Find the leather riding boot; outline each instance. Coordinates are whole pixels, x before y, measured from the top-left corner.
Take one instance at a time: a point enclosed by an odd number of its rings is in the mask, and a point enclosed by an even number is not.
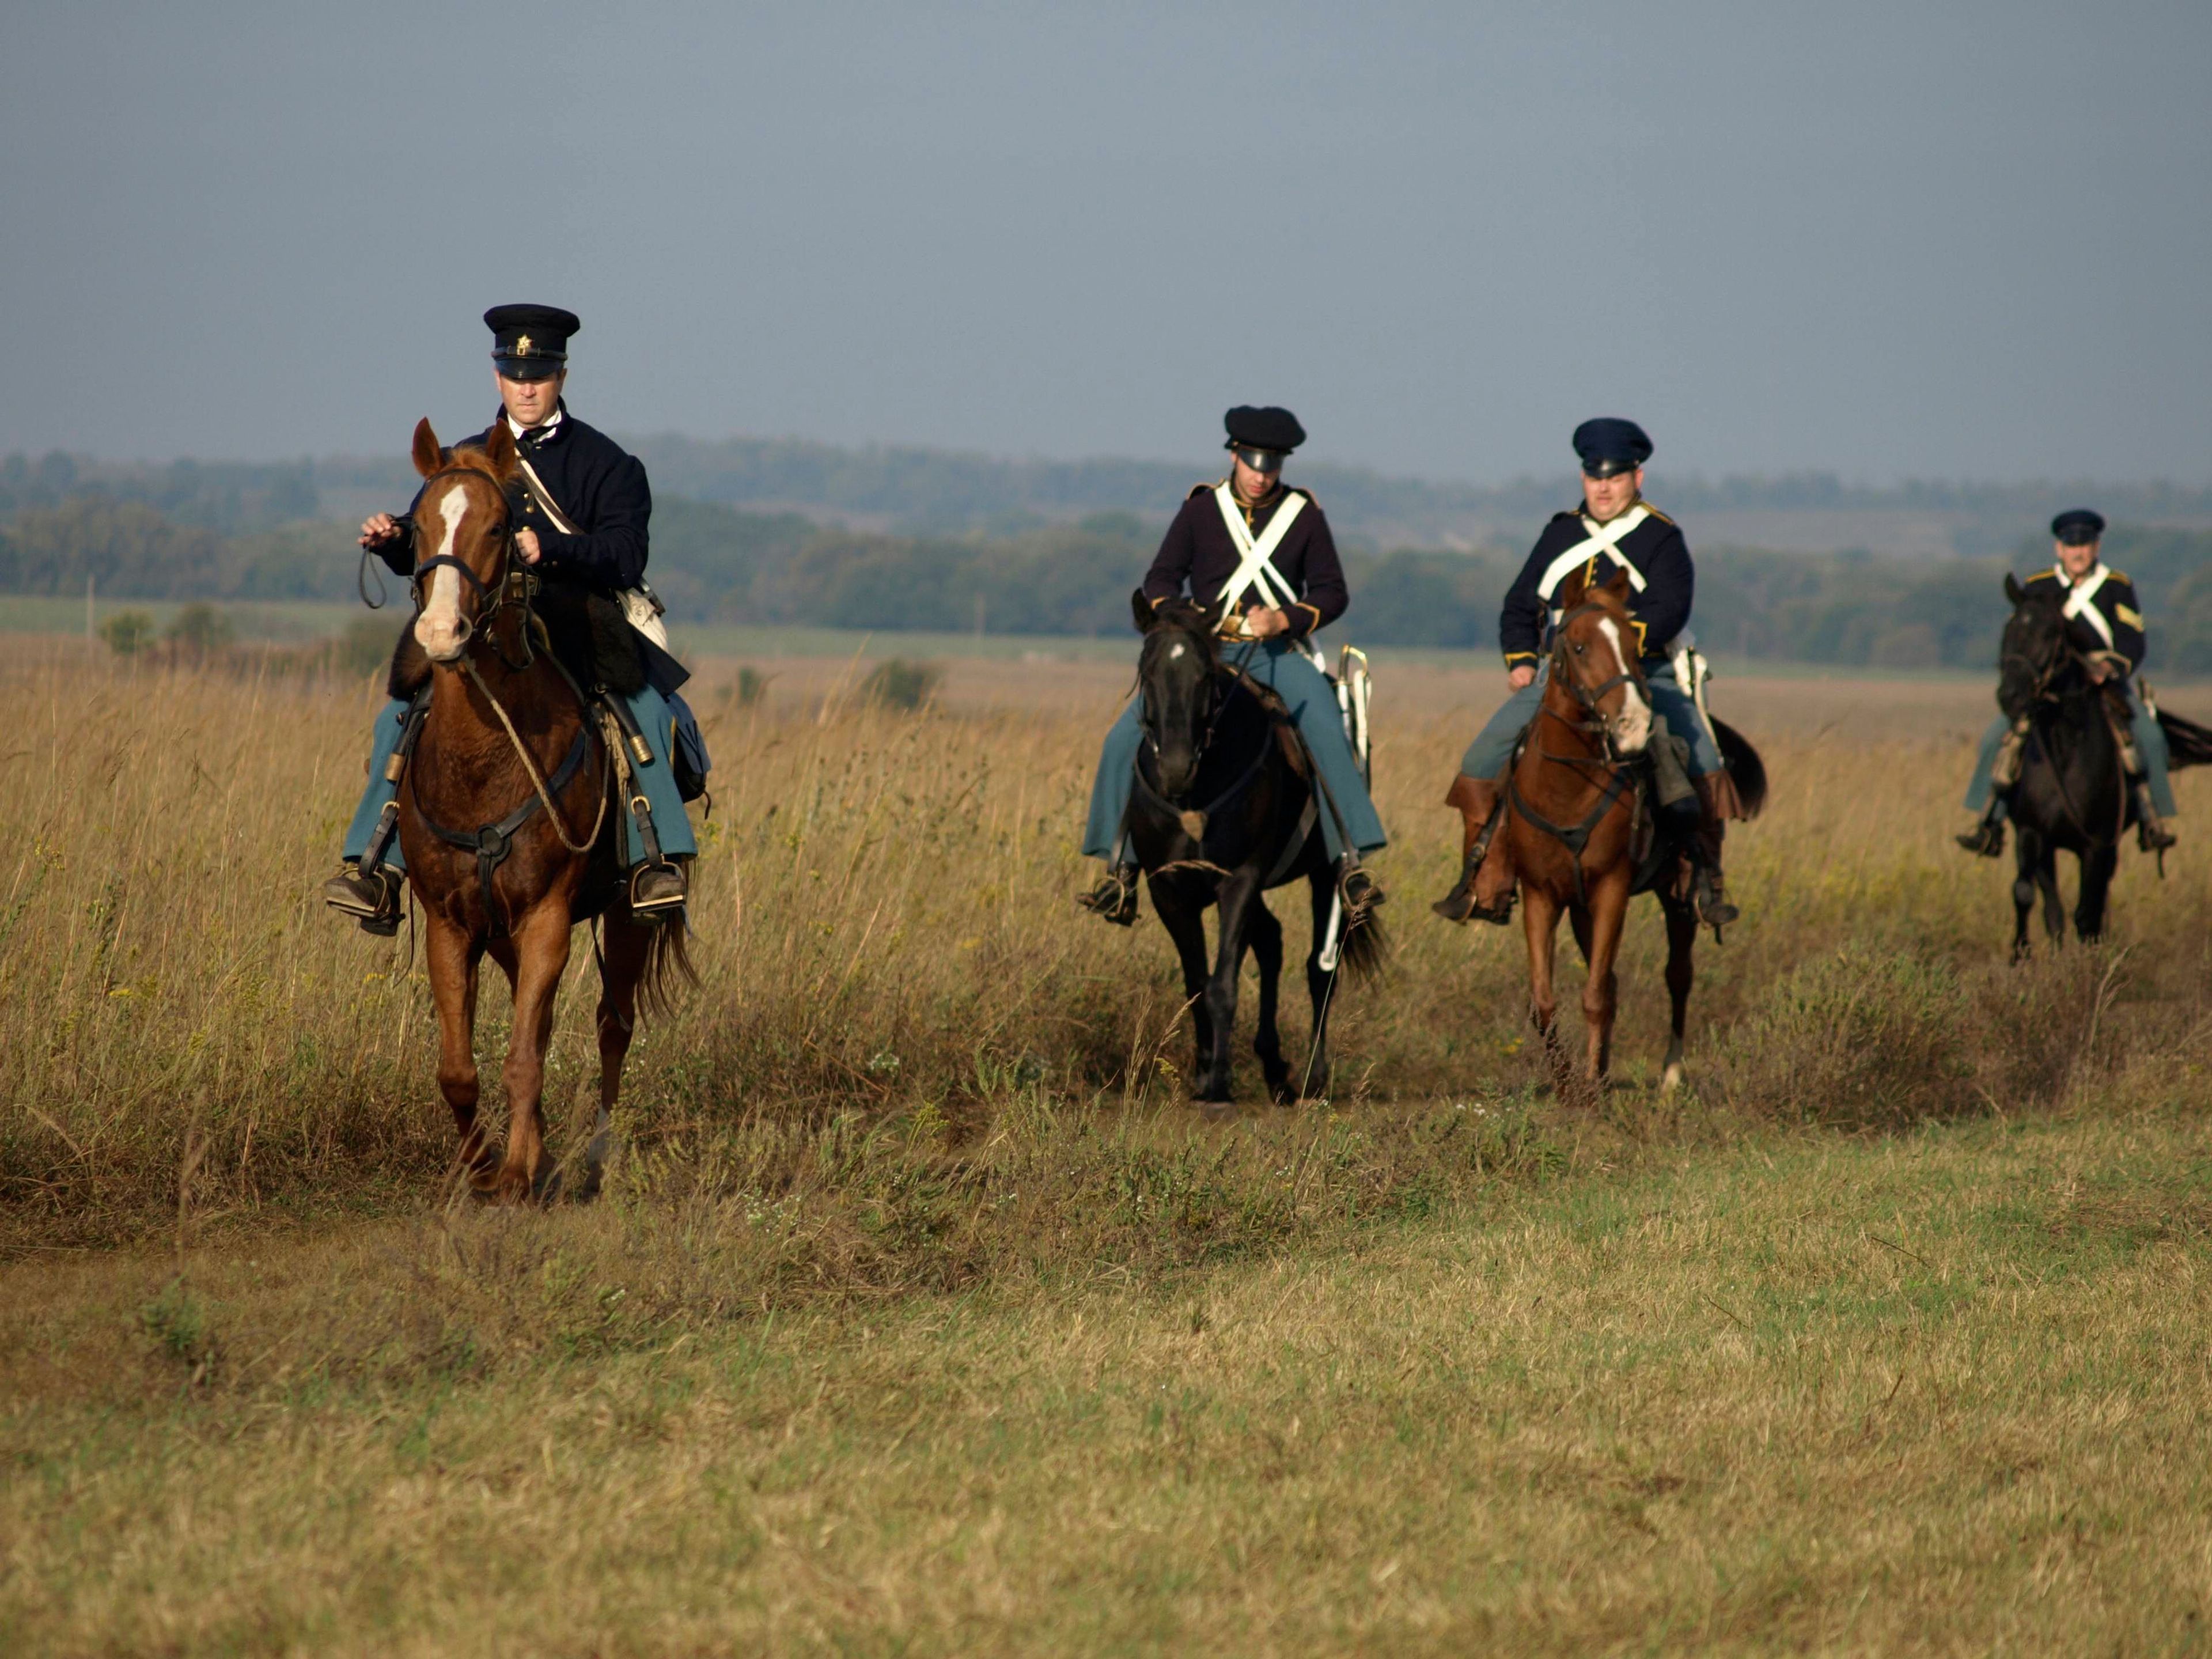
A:
[[[333,908],[356,917],[363,931],[383,938],[395,934],[400,923],[403,878],[398,872],[376,866],[364,872],[358,863],[347,863],[338,874],[326,881],[322,890],[325,901]]]
[[[1698,776],[1692,780],[1701,811],[1694,841],[1693,861],[1695,866],[1693,889],[1700,920],[1717,930],[1734,923],[1741,914],[1725,896],[1721,860],[1725,832],[1724,805],[1722,791],[1728,785],[1724,775]]]
[[[1973,828],[1954,836],[1954,841],[1966,850],[1996,859],[2002,854],[2005,839],[2001,803],[1994,798]]]
[[[1503,926],[1510,921],[1513,896],[1510,885],[1501,902],[1486,905],[1477,897],[1477,884],[1495,835],[1504,791],[1498,781],[1473,778],[1463,774],[1455,777],[1445,803],[1458,809],[1463,817],[1462,868],[1457,883],[1443,898],[1432,904],[1434,913],[1457,925],[1473,919]]]
[[[629,882],[629,902],[633,916],[640,921],[658,921],[680,912],[688,900],[688,880],[681,862],[671,860],[641,863],[632,870]]]
[[[2138,837],[2140,849],[2145,852],[2161,852],[2177,845],[2177,838],[2163,823],[2152,804],[2147,781],[2138,781],[2132,787],[2138,819]]]
[[[1139,866],[1127,863],[1109,865],[1107,874],[1093,890],[1077,897],[1079,904],[1116,926],[1132,926],[1138,914],[1137,888]]]

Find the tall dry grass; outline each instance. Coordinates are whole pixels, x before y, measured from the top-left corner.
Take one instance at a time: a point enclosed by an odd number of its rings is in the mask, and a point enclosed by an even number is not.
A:
[[[623,1125],[633,1182],[690,1198],[860,1188],[848,1244],[872,1212],[940,1245],[1017,1189],[1044,1215],[1154,1184],[1196,1241],[1278,1224],[1275,1143],[1225,1144],[1211,1174],[1175,1173],[1182,1143],[1146,1143],[1146,1125],[1180,1130],[1188,1044],[1170,952],[1150,916],[1124,934],[1073,909],[1084,793],[1121,677],[1041,664],[951,683],[927,709],[905,713],[859,694],[859,675],[779,667],[768,696],[741,699],[734,670],[710,665],[696,689],[717,766],[694,912],[702,988],[635,1050]],[[432,1076],[434,1021],[410,939],[374,942],[325,913],[315,897],[358,791],[375,683],[226,670],[135,669],[59,644],[18,650],[0,682],[0,1190],[7,1247],[128,1237],[190,1212],[272,1216],[430,1198],[451,1148]],[[1733,888],[1750,920],[1699,955],[1689,1101],[1664,1105],[1647,1089],[1664,1042],[1660,928],[1641,906],[1625,953],[1620,1090],[1607,1110],[1626,1133],[1664,1134],[1729,1115],[1881,1129],[1938,1114],[2030,1107],[2112,1058],[2182,1048],[2203,1027],[2212,887],[2193,843],[2162,885],[2131,855],[2116,890],[2114,945],[2006,967],[2008,868],[1963,858],[1947,842],[1964,763],[1960,708],[1881,687],[1723,687],[1724,708],[1764,746],[1777,787],[1770,814],[1732,842]],[[1344,1160],[1345,1194],[1477,1179],[1498,1153],[1449,1152],[1468,1102],[1540,1121],[1517,934],[1447,928],[1424,907],[1450,879],[1455,836],[1437,799],[1493,680],[1384,663],[1376,794],[1398,842],[1379,862],[1397,954],[1387,980],[1339,995],[1335,1114],[1361,1148]],[[578,1108],[593,1072],[582,967],[565,992],[548,1089],[556,1122]],[[503,995],[487,996],[482,1051],[504,1043]],[[1279,906],[1297,941],[1304,904]]]

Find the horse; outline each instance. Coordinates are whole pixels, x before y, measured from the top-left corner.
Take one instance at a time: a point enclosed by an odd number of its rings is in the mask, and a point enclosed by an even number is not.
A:
[[[2029,917],[2040,892],[2046,933],[2054,945],[2064,941],[2067,919],[2058,886],[2057,854],[2063,850],[2077,856],[2079,877],[2073,927],[2084,942],[2101,937],[2121,839],[2137,815],[2126,778],[2124,753],[2106,706],[2107,690],[2090,676],[2101,642],[2085,623],[2063,614],[2063,595],[2056,583],[2026,586],[2008,573],[2004,592],[2014,608],[2002,635],[1997,702],[2008,720],[2028,724],[2021,774],[2008,793],[2008,812],[2016,828],[2014,959],[2029,956]]]
[[[632,915],[618,861],[616,742],[582,688],[553,654],[544,623],[532,610],[539,580],[517,556],[513,501],[520,467],[507,423],[496,422],[483,447],[443,448],[426,418],[414,430],[411,460],[425,482],[417,501],[412,639],[429,660],[428,704],[398,789],[398,833],[410,884],[424,920],[426,958],[441,1030],[439,1085],[459,1131],[458,1161],[477,1194],[507,1204],[550,1194],[556,1184],[545,1155],[542,1095],[556,994],[568,960],[574,923],[598,916],[604,929],[598,1024],[600,1099],[578,1195],[592,1193],[640,1006],[663,1006],[672,975],[692,978],[680,916],[652,924]],[[504,1157],[495,1152],[478,1123],[479,1078],[473,1047],[478,964],[488,952],[507,976],[513,996],[513,1026],[503,1073],[510,1117]]]
[[[1261,971],[1255,1046],[1273,1099],[1283,1103],[1325,1096],[1329,1080],[1327,1024],[1337,972],[1364,980],[1380,966],[1380,927],[1370,913],[1343,906],[1317,815],[1329,809],[1288,715],[1275,696],[1221,657],[1219,612],[1175,598],[1155,608],[1139,591],[1132,595],[1135,625],[1144,637],[1137,674],[1143,734],[1127,829],[1128,848],[1145,872],[1154,906],[1178,953],[1196,1042],[1194,1097],[1218,1117],[1232,1101],[1231,1046],[1242,963],[1249,947]],[[1310,884],[1313,940],[1305,967],[1313,1018],[1305,1072],[1294,1079],[1284,1056],[1276,1020],[1284,933],[1261,894],[1302,877]],[[1218,909],[1215,958],[1208,964],[1202,914],[1210,904]]]
[[[1522,888],[1532,1022],[1542,1037],[1556,1091],[1562,1099],[1602,1088],[1608,1069],[1618,997],[1616,962],[1629,901],[1636,892],[1653,891],[1663,911],[1668,946],[1665,978],[1671,1000],[1671,1031],[1661,1088],[1670,1094],[1682,1083],[1686,1021],[1698,921],[1692,892],[1693,842],[1668,811],[1647,811],[1651,708],[1626,605],[1631,580],[1624,570],[1600,586],[1589,587],[1577,573],[1559,590],[1563,617],[1554,634],[1545,698],[1511,764],[1500,833]],[[1557,925],[1564,912],[1589,969],[1582,1004],[1588,1027],[1587,1049],[1578,1078],[1557,1030],[1553,976]],[[1714,720],[1715,732],[1747,817],[1762,808],[1767,791],[1763,762],[1740,733]]]

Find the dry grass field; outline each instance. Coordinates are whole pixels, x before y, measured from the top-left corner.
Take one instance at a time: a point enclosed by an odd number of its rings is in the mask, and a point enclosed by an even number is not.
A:
[[[1073,910],[1082,794],[1125,667],[959,660],[922,714],[860,707],[847,662],[757,659],[769,695],[739,704],[733,664],[708,664],[696,696],[719,768],[696,915],[702,987],[639,1043],[607,1196],[594,1207],[496,1213],[449,1202],[427,990],[408,940],[370,941],[313,902],[358,787],[373,687],[214,672],[131,676],[64,641],[14,643],[0,677],[0,1650],[66,1653],[520,1652],[2152,1651],[2195,1646],[2212,1611],[2212,1200],[2204,1113],[2212,1003],[2212,788],[2185,774],[2185,844],[2165,878],[2126,856],[2110,943],[2007,966],[2008,872],[1948,845],[1984,685],[1725,679],[1715,696],[1768,757],[1774,805],[1731,843],[1742,927],[1700,950],[1687,1092],[1662,1101],[1659,927],[1639,915],[1626,955],[1619,1086],[1595,1113],[1552,1102],[1525,1030],[1518,939],[1429,918],[1455,854],[1440,794],[1497,671],[1380,664],[1378,778],[1393,967],[1338,1003],[1336,1097],[1290,1110],[1264,1104],[1250,1064],[1238,1121],[1209,1128],[1182,1103],[1178,984],[1156,924],[1110,931]],[[565,996],[549,1097],[568,1146],[592,1068],[583,974]]]

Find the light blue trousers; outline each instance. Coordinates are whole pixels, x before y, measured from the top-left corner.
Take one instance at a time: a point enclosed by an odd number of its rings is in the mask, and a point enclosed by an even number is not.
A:
[[[2144,771],[2153,806],[2161,818],[2178,816],[2169,775],[2170,752],[2163,729],[2149,714],[2132,679],[2125,686],[2130,716],[2130,729]],[[2002,713],[1993,720],[1983,735],[1964,803],[1968,811],[1979,813],[1990,807],[1993,795],[1992,772],[1996,758],[2010,723]],[[2004,817],[2003,803],[1997,803],[1997,817]]]
[[[650,686],[626,699],[653,755],[653,763],[634,769],[665,857],[694,857],[697,844],[669,763],[674,714],[665,699]],[[365,854],[386,804],[396,798],[397,786],[386,780],[386,763],[397,745],[407,703],[393,700],[380,714],[374,726],[368,787],[346,833],[343,859],[355,862]],[[625,866],[634,866],[644,857],[635,825],[627,811],[615,813],[621,823]],[[394,870],[405,868],[398,841],[395,836],[383,862]],[[452,825],[458,830],[479,826]]]
[[[1461,770],[1467,776],[1487,781],[1498,779],[1510,763],[1514,744],[1540,709],[1547,683],[1549,662],[1544,662],[1530,684],[1511,694],[1482,728],[1464,753]],[[1644,666],[1653,712],[1665,720],[1670,733],[1689,744],[1688,771],[1694,778],[1721,771],[1723,763],[1712,734],[1693,701],[1678,684],[1671,662],[1646,662]]]
[[[1270,687],[1283,699],[1358,851],[1364,854],[1382,848],[1388,841],[1342,726],[1342,715],[1328,680],[1306,655],[1281,641],[1270,641],[1243,654],[1241,647],[1224,647],[1233,661],[1241,660],[1254,679]],[[1134,769],[1142,741],[1140,699],[1132,699],[1106,737],[1091,800],[1083,848],[1087,856],[1108,858],[1114,854],[1133,790]],[[1340,860],[1345,851],[1334,816],[1323,806],[1318,815],[1329,858]]]

